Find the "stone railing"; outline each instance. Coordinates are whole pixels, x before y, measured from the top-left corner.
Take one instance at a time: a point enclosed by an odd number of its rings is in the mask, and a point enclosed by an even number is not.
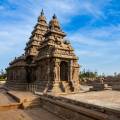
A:
[[[38,84],[27,84],[26,89],[27,91],[34,92],[38,90]]]
[[[13,83],[13,81],[9,82],[7,82],[4,86],[6,89],[11,90],[17,90],[26,91],[26,89],[27,83]]]

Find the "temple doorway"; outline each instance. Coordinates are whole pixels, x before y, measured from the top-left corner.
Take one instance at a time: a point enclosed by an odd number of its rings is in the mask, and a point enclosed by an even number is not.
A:
[[[68,74],[69,76],[68,71],[68,62],[62,61],[60,64],[60,80],[63,81],[68,81]]]

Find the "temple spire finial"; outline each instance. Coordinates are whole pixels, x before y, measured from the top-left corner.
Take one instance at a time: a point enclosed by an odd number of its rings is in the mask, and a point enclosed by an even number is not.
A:
[[[53,18],[54,19],[58,18],[57,17],[54,13]]]
[[[44,12],[42,8],[41,15],[42,17],[44,14]]]
[[[46,18],[44,14],[44,10],[42,9],[40,13],[40,16],[38,18],[38,22],[44,21],[46,24]]]

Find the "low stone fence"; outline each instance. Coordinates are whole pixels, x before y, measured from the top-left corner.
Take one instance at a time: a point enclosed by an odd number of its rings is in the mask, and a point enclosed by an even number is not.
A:
[[[120,82],[115,82],[117,83],[113,83],[112,86],[112,90],[116,90],[120,91]]]
[[[40,83],[29,83],[31,84],[25,83],[16,83],[10,82],[12,83],[7,83],[5,86],[9,89],[14,90],[27,91],[33,92],[38,91],[43,91],[45,87],[43,87],[45,86]]]
[[[26,88],[28,84],[26,83],[16,83],[10,82],[12,83],[7,83],[3,86],[7,89],[10,90],[17,90],[20,91],[18,90],[22,91],[26,91]]]
[[[27,84],[26,89],[27,91],[34,92],[38,90],[38,84]]]
[[[45,109],[52,113],[53,113],[65,120],[120,120],[120,111],[118,110],[116,110],[105,108],[98,106],[86,103],[84,103],[77,101],[61,97],[57,97],[50,95],[40,95],[40,106]]]
[[[26,91],[34,92],[38,90],[38,86],[40,86],[38,84],[34,84],[22,83],[11,83],[13,82],[5,84],[5,88],[6,87],[11,90],[15,90]]]
[[[95,83],[97,84],[92,84],[93,87],[89,90],[91,91],[97,91],[104,90],[105,89],[105,85],[100,83]]]

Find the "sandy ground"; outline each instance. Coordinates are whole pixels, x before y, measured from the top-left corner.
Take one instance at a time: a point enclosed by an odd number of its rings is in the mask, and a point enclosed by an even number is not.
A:
[[[4,111],[0,111],[0,120],[63,120],[59,118],[51,113],[46,111],[46,110],[39,108],[31,108],[33,109],[21,110],[20,109],[14,110]]]
[[[96,105],[105,107],[115,109],[120,110],[120,91],[105,90],[103,91],[96,91],[84,93],[74,94],[64,96],[64,97],[79,101],[87,103],[94,104]]]

